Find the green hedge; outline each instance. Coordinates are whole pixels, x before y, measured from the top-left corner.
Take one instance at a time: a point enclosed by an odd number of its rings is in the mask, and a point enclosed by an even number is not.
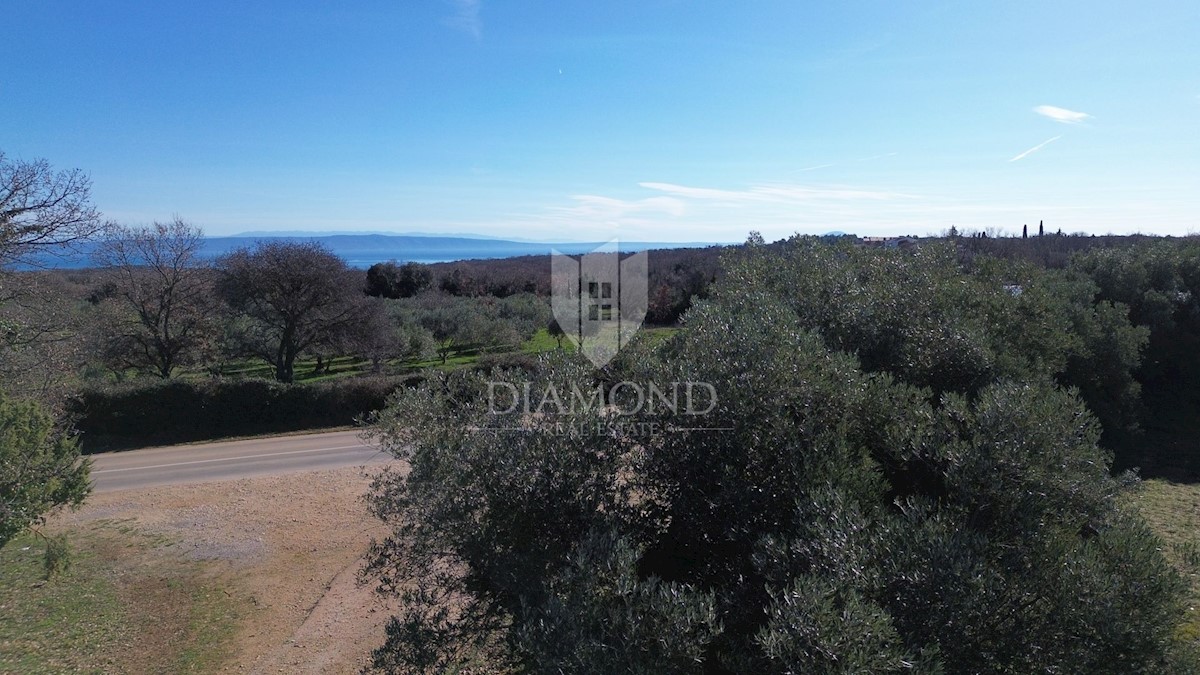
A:
[[[83,452],[88,453],[250,435],[276,433],[350,425],[361,415],[382,408],[388,396],[399,387],[421,378],[420,374],[398,377],[361,377],[332,380],[311,384],[285,384],[263,379],[227,379],[198,382],[175,380],[148,383],[144,381],[85,389],[69,402],[68,411],[80,433]]]

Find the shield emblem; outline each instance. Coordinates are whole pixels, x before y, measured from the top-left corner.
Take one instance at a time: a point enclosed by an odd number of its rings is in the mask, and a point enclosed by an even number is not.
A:
[[[570,341],[597,367],[603,367],[633,338],[645,317],[648,305],[648,254],[644,251],[620,259],[618,243],[614,240],[578,258],[552,250],[551,261],[552,307],[555,318]]]

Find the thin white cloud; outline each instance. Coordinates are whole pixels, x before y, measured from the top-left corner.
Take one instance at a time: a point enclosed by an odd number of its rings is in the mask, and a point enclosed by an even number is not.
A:
[[[741,191],[712,188],[692,187],[660,182],[640,182],[639,186],[649,189],[667,193],[674,196],[692,199],[735,202],[761,200],[763,197],[748,191]]]
[[[1089,114],[1070,110],[1054,106],[1046,105],[1041,105],[1034,108],[1033,111],[1038,114],[1057,122],[1068,124],[1077,124],[1091,118]]]
[[[446,19],[445,23],[449,26],[466,33],[476,40],[481,39],[483,27],[480,14],[481,0],[448,0],[455,9],[454,14]]]
[[[784,236],[797,231],[822,232],[853,227],[899,227],[887,215],[893,207],[921,202],[927,198],[895,192],[840,185],[814,185],[783,182],[758,184],[741,189],[702,187],[662,182],[643,182],[638,185],[649,192],[648,196],[619,198],[590,194],[573,194],[568,204],[547,206],[539,213],[514,213],[507,216],[514,222],[521,221],[522,231],[558,233],[545,235],[562,237],[565,231],[578,240],[618,237],[625,240],[670,241],[741,241],[749,225]]]
[[[729,203],[776,201],[853,200],[880,200],[910,197],[900,193],[859,189],[839,186],[810,186],[787,184],[770,184],[754,186],[744,190],[731,190],[684,186],[675,184],[658,182],[640,182],[640,187],[660,191],[678,197],[701,200],[712,200]]]
[[[557,215],[603,221],[616,221],[635,214],[655,214],[676,217],[682,216],[686,210],[686,206],[681,200],[671,197],[653,197],[637,200],[626,200],[594,195],[574,195],[570,198],[576,203],[572,207],[556,207],[552,209]]]
[[[1047,145],[1063,137],[1060,135],[1051,138],[1031,148],[1020,153],[1009,160],[1009,162],[1016,162],[1038,151]]]
[[[797,170],[803,172],[816,170],[824,168],[829,168],[835,165],[831,163],[826,163],[828,164],[823,164],[806,167]]]
[[[887,191],[867,190],[845,187],[812,187],[792,185],[772,185],[751,188],[758,193],[791,201],[833,200],[846,201],[867,200],[872,201],[910,198],[911,195]]]

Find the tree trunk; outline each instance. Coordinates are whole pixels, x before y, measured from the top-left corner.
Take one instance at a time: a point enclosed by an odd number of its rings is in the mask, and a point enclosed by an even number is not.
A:
[[[292,339],[295,332],[294,324],[290,323],[284,329],[277,349],[276,366],[276,379],[281,382],[292,383],[294,377],[293,368],[296,351]]]
[[[287,345],[283,351],[282,359],[279,362],[276,371],[276,379],[281,382],[291,384],[294,380],[294,363],[297,355],[296,350],[292,345]]]

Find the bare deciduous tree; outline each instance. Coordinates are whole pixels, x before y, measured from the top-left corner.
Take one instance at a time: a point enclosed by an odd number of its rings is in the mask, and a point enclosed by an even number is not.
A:
[[[110,268],[116,277],[117,295],[127,312],[118,314],[106,338],[107,354],[116,366],[151,372],[162,378],[169,378],[177,367],[194,362],[214,327],[211,273],[197,257],[203,238],[202,231],[177,217],[169,223],[155,223],[148,227],[117,227],[95,252],[96,261]]]
[[[72,355],[76,318],[67,301],[53,289],[55,279],[32,273],[14,273],[14,267],[38,266],[49,256],[65,255],[71,251],[72,245],[101,231],[105,225],[90,199],[90,180],[79,170],[54,171],[45,160],[26,161],[10,159],[0,150],[0,379],[9,391],[23,396],[50,399],[54,383],[62,381],[60,375],[75,365]]]
[[[0,151],[0,267],[33,263],[38,253],[61,254],[72,244],[92,236],[101,230],[104,225],[98,212],[90,201],[90,179],[78,169],[55,172],[45,160],[32,161],[10,160]]]

